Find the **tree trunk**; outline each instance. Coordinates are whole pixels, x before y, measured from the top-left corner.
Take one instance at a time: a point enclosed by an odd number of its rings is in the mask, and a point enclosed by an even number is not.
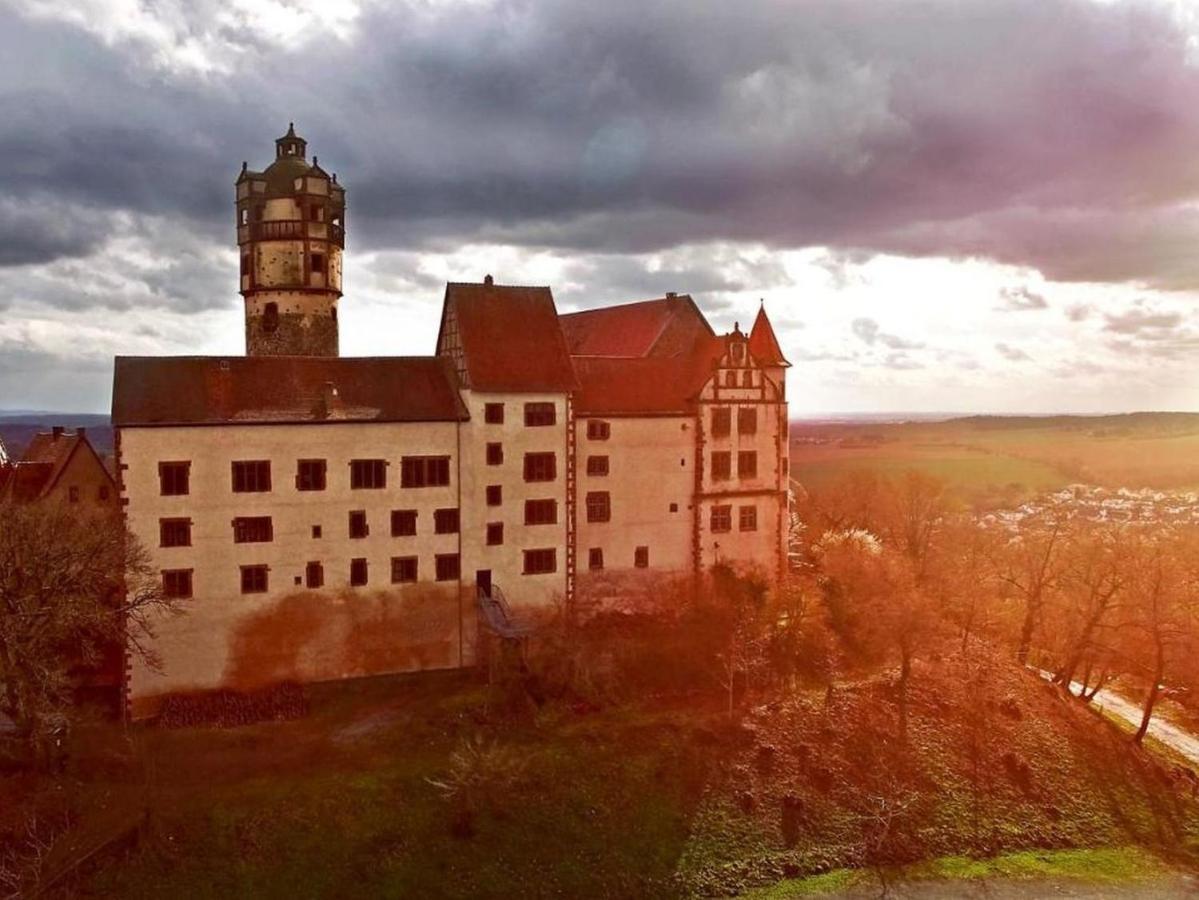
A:
[[[1036,621],[1037,602],[1030,598],[1026,605],[1024,620],[1022,625],[1017,654],[1017,661],[1020,666],[1026,666]]]
[[[1142,719],[1139,727],[1133,738],[1133,742],[1139,745],[1147,732],[1160,691],[1161,682],[1164,675],[1164,649],[1160,637],[1156,643],[1156,660],[1153,680],[1144,702]]]
[[[902,653],[900,677],[898,683],[900,723],[900,737],[906,740],[908,716],[908,688],[911,672],[911,653],[906,650]]]

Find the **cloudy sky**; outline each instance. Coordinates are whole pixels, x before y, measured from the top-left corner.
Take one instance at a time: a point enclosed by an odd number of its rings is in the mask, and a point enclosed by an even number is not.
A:
[[[445,280],[550,283],[562,310],[689,291],[720,329],[750,321],[763,297],[792,363],[792,411],[1097,411],[1199,408],[1199,7],[1177,0],[810,0],[793,3],[595,0],[400,2],[305,0],[0,0],[0,407],[105,411],[114,354],[239,353],[243,350],[233,222],[233,182],[244,159],[261,169],[290,120],[347,189],[347,261],[341,343],[345,355],[431,353]]]

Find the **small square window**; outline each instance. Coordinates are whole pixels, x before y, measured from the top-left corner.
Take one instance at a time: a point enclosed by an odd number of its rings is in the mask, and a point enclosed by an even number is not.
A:
[[[490,485],[486,487],[486,504],[489,506],[498,506],[502,504],[502,486],[498,485]]]
[[[232,483],[232,490],[239,493],[262,492],[269,492],[271,488],[271,469],[269,460],[251,460],[249,461],[235,461],[231,463]]]
[[[669,511],[673,513],[678,512],[678,502],[674,502],[669,504]]]
[[[417,510],[392,510],[391,515],[391,536],[413,536],[417,534]]]
[[[436,581],[445,581],[458,580],[460,573],[460,562],[458,554],[439,554],[435,556]]]
[[[504,403],[486,403],[484,410],[484,421],[488,424],[504,424]]]
[[[162,589],[163,597],[167,599],[189,599],[193,596],[192,583],[192,569],[181,569],[179,570],[162,570]]]
[[[502,443],[494,442],[489,442],[486,446],[486,463],[493,466],[502,464],[504,457]]]
[[[486,544],[489,546],[497,546],[504,544],[504,528],[503,523],[488,523],[486,529]]]
[[[607,476],[609,473],[609,457],[606,455],[594,455],[587,458],[587,475],[595,477]]]
[[[648,546],[640,546],[635,548],[634,566],[638,568],[647,568],[649,565],[649,550]]]
[[[359,510],[349,512],[349,537],[353,539],[359,539],[366,538],[369,534],[369,527],[365,511]]]
[[[589,440],[608,440],[610,437],[610,423],[606,421],[593,419],[588,421],[587,426],[587,436]]]
[[[417,581],[418,573],[418,558],[413,556],[393,557],[391,561],[391,583],[408,583]]]
[[[557,524],[557,502],[553,499],[543,499],[541,500],[526,500],[525,505],[525,525],[531,525]]]
[[[160,493],[164,496],[172,496],[189,495],[190,462],[159,462]]]
[[[553,452],[526,453],[524,457],[524,480],[528,482],[547,482],[556,480],[556,456]]]
[[[300,491],[322,491],[326,489],[326,461],[322,459],[299,459],[297,463],[296,488]]]
[[[323,567],[321,563],[316,561],[312,561],[307,563],[305,570],[305,586],[311,589],[320,588],[324,585]]]
[[[368,564],[366,558],[352,558],[350,568],[350,586],[365,586],[368,582]]]
[[[590,570],[602,570],[604,567],[603,548],[590,548],[588,560]]]
[[[173,547],[183,547],[191,545],[191,520],[184,518],[174,518],[172,519],[160,519],[160,547],[166,548]]]
[[[268,567],[264,565],[250,565],[240,567],[241,579],[241,594],[265,593],[268,589]]]
[[[313,525],[311,528],[312,538],[317,539],[322,537],[322,525]]]
[[[458,533],[459,529],[460,520],[458,508],[443,508],[434,511],[434,531],[438,534]]]

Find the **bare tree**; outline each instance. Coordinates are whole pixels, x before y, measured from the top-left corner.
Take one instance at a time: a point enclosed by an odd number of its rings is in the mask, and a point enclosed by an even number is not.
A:
[[[1031,519],[1022,524],[1020,533],[1007,543],[996,558],[997,578],[1014,591],[1021,603],[1021,623],[1018,634],[1016,658],[1020,666],[1027,663],[1035,632],[1050,594],[1056,587],[1061,574],[1063,551],[1066,537],[1064,517],[1057,510],[1050,510],[1041,520]]]
[[[164,598],[146,552],[114,516],[83,516],[66,505],[41,503],[0,505],[0,707],[35,744],[48,714],[68,701],[71,668],[94,663],[107,648],[123,645],[152,664],[157,663],[148,644],[152,616],[174,605]]]

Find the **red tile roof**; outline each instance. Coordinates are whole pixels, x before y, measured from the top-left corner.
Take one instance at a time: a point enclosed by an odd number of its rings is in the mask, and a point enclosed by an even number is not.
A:
[[[435,357],[345,358],[294,357],[117,357],[114,368],[112,420],[114,426],[157,425],[197,425],[247,423],[296,423],[330,421],[455,421],[467,418],[450,361]]]
[[[72,458],[77,451],[89,453],[95,458],[96,464],[111,481],[112,477],[88,440],[84,431],[66,432],[57,428],[54,432],[43,432],[35,435],[20,460],[7,466],[0,466],[0,490],[6,491],[8,496],[19,502],[28,502],[43,497],[53,489]],[[7,469],[7,475],[1,470]]]
[[[724,351],[725,338],[708,336],[697,340],[685,356],[631,358],[627,357],[574,357],[574,363],[581,387],[574,397],[575,411],[581,415],[640,415],[687,414],[694,411],[694,404],[702,387],[711,376]]]
[[[749,351],[760,364],[768,366],[790,366],[789,362],[784,357],[763,304],[760,308],[750,333],[748,344]]]
[[[562,315],[560,320],[571,354],[575,356],[634,357],[669,357],[689,354],[699,339],[715,334],[689,295],[677,295]]]
[[[567,392],[575,389],[576,381],[550,288],[500,285],[489,283],[448,283],[446,289],[442,326],[444,332],[447,312],[453,310],[462,344],[469,387],[475,390],[498,392]],[[444,334],[439,336],[437,347],[441,347]]]

